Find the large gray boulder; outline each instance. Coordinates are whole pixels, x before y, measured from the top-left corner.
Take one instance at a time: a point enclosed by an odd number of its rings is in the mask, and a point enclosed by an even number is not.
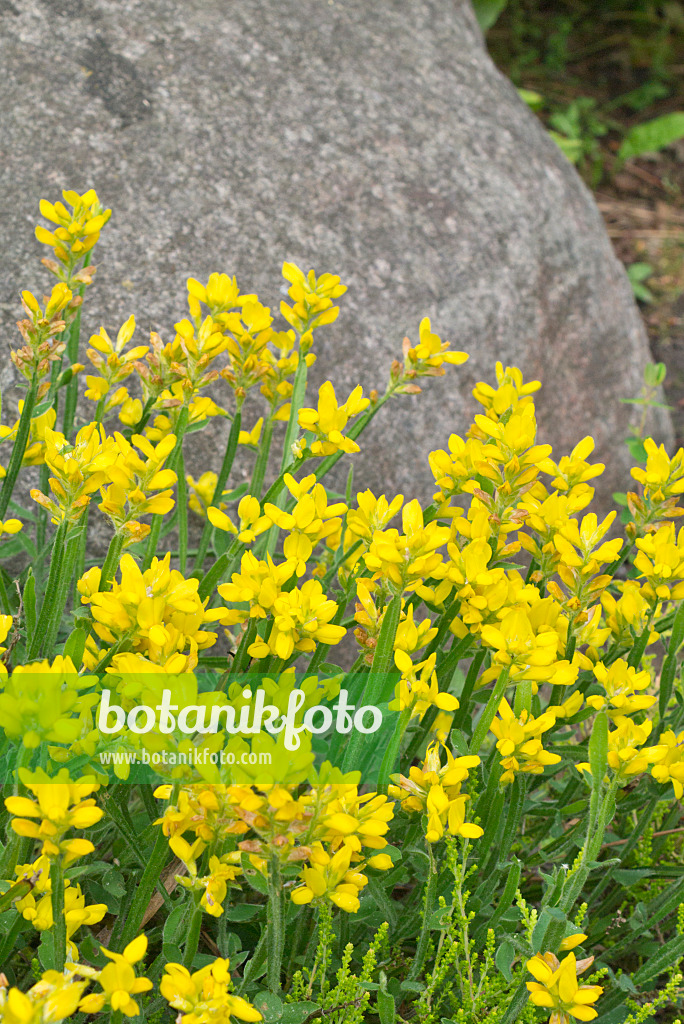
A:
[[[338,323],[320,333],[317,383],[329,376],[344,394],[357,383],[382,389],[405,334],[417,339],[419,318],[429,314],[435,331],[473,354],[468,364],[429,384],[422,396],[402,398],[365,439],[356,462],[356,484],[428,499],[433,490],[426,454],[466,427],[476,409],[470,392],[476,380],[491,379],[497,358],[544,382],[538,402],[539,434],[562,454],[590,431],[597,439],[596,457],[609,466],[597,489],[604,508],[627,480],[628,457],[623,440],[636,413],[619,399],[637,396],[650,351],[623,269],[617,262],[589,191],[489,58],[469,4],[460,0],[62,0],[0,0],[0,307],[5,385],[13,378],[8,351],[14,343],[20,286],[42,291],[48,280],[36,260],[43,252],[32,236],[40,196],[56,199],[61,188],[94,188],[115,212],[98,248],[99,274],[84,317],[85,336],[103,324],[114,330],[133,311],[143,334],[151,327],[170,337],[174,321],[185,314],[185,279],[225,270],[278,309],[282,260],[339,273],[349,288]],[[220,461],[216,431],[195,436],[192,470]],[[672,441],[669,420],[661,413],[651,425],[659,438]]]

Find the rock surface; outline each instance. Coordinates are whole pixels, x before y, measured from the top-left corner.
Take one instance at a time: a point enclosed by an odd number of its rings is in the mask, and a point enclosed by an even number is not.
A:
[[[618,399],[638,395],[649,346],[625,276],[613,255],[599,212],[575,172],[490,61],[469,5],[459,0],[54,0],[0,0],[0,307],[3,383],[13,380],[9,357],[21,286],[41,292],[49,280],[36,260],[45,253],[32,236],[40,196],[56,199],[61,188],[94,188],[115,212],[98,248],[98,281],[83,317],[85,337],[103,324],[113,331],[133,311],[142,336],[152,327],[167,337],[185,309],[185,278],[225,270],[277,310],[282,260],[338,273],[349,287],[338,322],[321,333],[316,382],[330,376],[344,396],[355,383],[381,388],[404,335],[417,339],[419,318],[428,314],[436,331],[472,354],[469,364],[428,385],[421,396],[401,399],[364,440],[355,465],[355,484],[429,498],[433,490],[426,455],[468,424],[476,408],[470,392],[475,381],[492,378],[497,358],[544,382],[538,401],[539,434],[562,455],[589,431],[597,437],[597,457],[609,465],[597,492],[604,509],[626,479],[628,457],[623,442],[635,410]],[[193,471],[220,460],[216,433],[194,435]],[[659,438],[671,441],[670,421],[661,413],[652,426]]]

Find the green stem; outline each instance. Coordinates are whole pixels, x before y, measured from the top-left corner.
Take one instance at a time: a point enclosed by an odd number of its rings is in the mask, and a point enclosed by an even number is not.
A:
[[[114,950],[119,953],[130,941],[137,936],[146,910],[169,856],[168,843],[160,825],[153,849],[134,895],[121,936]]]
[[[636,847],[642,835],[650,823],[660,800],[660,796],[654,796],[649,800],[624,846],[620,852],[620,859],[623,864]],[[604,890],[609,883],[615,870],[619,865],[611,865],[606,871],[591,895],[591,901],[594,905],[598,897]]]
[[[233,463],[237,449],[241,424],[241,412],[238,408],[233,419],[221,468],[219,472],[210,504],[211,507],[218,507],[226,485]],[[193,568],[193,573],[199,573],[202,569],[212,531],[212,525],[207,517],[203,529]],[[255,494],[252,489],[250,493]]]
[[[250,619],[240,641],[234,658],[231,667],[230,675],[237,678],[246,672],[250,661],[250,657],[248,653],[248,649],[255,640],[257,632],[257,619]]]
[[[274,425],[273,419],[269,417],[265,423],[264,430],[258,454],[256,459],[250,484],[249,493],[260,499],[263,486],[271,448]]]
[[[75,375],[67,386],[62,431],[65,437],[69,439],[73,428],[78,396],[78,380]],[[80,338],[82,304],[79,308],[69,330],[69,337],[67,343],[66,353],[70,366],[78,361]],[[92,252],[88,252],[84,258],[83,263],[84,268],[90,264]],[[84,283],[79,289],[78,294],[83,298],[86,287]]]
[[[22,464],[30,433],[31,419],[37,396],[38,382],[34,375],[27,392],[20,419],[7,470],[0,493],[0,520],[4,520],[5,516]]]
[[[53,931],[54,953],[53,968],[61,974],[66,960],[66,925],[64,895],[64,881],[61,857],[57,856],[52,862],[50,871],[51,885],[51,899],[53,922]]]
[[[49,624],[53,615],[59,589],[62,567],[66,557],[67,538],[68,522],[64,519],[59,525],[55,534],[52,556],[47,584],[34,636],[27,638],[27,661],[35,660],[40,651],[47,633]]]
[[[42,651],[49,658],[51,657],[71,592],[71,584],[78,555],[81,534],[77,533],[65,543],[65,548],[50,616],[46,627]],[[40,623],[37,630],[40,634]]]
[[[480,649],[474,656],[469,667],[459,700],[459,707],[456,711],[454,716],[452,728],[462,729],[468,715],[470,699],[482,665],[487,653],[485,649]]]
[[[77,589],[77,582],[84,575],[87,545],[89,516],[90,506],[84,511],[81,527],[79,534],[77,547],[74,580],[74,591],[72,597],[72,604],[74,608],[78,607],[80,599],[80,595]]]
[[[46,509],[39,507],[36,529],[36,548],[39,553],[44,547],[46,538],[47,522],[48,517]],[[43,464],[40,469],[39,478],[39,488],[43,493],[47,493],[49,485],[49,470],[47,465]],[[35,574],[38,575],[39,565],[35,566]]]
[[[182,448],[178,455],[177,468],[177,497],[178,519],[179,551],[179,568],[181,573],[185,575],[187,564],[188,540],[188,519],[187,486],[185,475],[185,467]]]
[[[188,931],[183,960],[183,965],[189,969],[192,967],[193,961],[198,949],[202,920],[202,907],[198,904],[193,911]]]
[[[435,892],[436,888],[437,872],[432,844],[426,842],[429,858],[429,866],[424,899],[424,908],[421,931],[414,959],[406,980],[413,981],[418,977],[425,961],[430,934],[430,920],[433,910]]]
[[[270,991],[277,994],[280,990],[281,984],[281,968],[284,943],[282,893],[282,883],[280,862],[276,852],[271,857],[269,866],[268,887],[269,891],[267,911],[268,947],[268,954],[267,981]]]
[[[228,551],[223,553],[217,560],[212,567],[204,576],[201,581],[198,589],[198,593],[201,600],[204,600],[211,595],[231,565],[233,561],[239,554],[242,542],[235,540]]]
[[[176,427],[176,440],[174,448],[166,463],[166,467],[177,471],[182,451],[184,434],[187,427],[189,412],[187,404],[181,410]],[[143,571],[149,569],[156,552],[164,516],[156,513],[152,518],[152,522],[143,565]],[[178,497],[180,499],[180,486]]]
[[[117,571],[124,542],[124,535],[117,532],[111,538],[104,564],[102,568],[98,590],[100,592],[104,592],[108,591],[114,580]]]
[[[474,731],[469,750],[472,755],[478,753],[496,715],[509,680],[509,668],[505,667],[500,674]]]
[[[360,702],[360,706],[377,704],[393,662],[394,644],[401,614],[401,594],[397,594],[391,600],[385,611],[380,632],[371,667]],[[356,731],[350,734],[343,764],[343,771],[355,770],[358,765],[358,755],[363,744],[363,735]]]
[[[391,771],[399,755],[402,739],[411,718],[411,707],[403,709],[397,721],[394,733],[386,750],[381,763],[378,776],[377,789],[379,793],[387,794],[390,776]]]

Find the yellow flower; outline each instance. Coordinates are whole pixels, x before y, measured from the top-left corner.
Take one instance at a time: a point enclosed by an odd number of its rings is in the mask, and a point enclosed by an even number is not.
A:
[[[94,189],[90,189],[81,195],[72,190],[63,190],[62,195],[64,200],[73,209],[69,210],[61,201],[53,204],[43,199],[40,203],[40,214],[56,226],[51,232],[41,226],[36,227],[35,234],[38,241],[52,248],[57,258],[63,265],[67,282],[88,283],[95,268],[85,268],[91,272],[87,275],[82,271],[80,276],[73,274],[76,263],[87,253],[91,251],[99,239],[100,232],[111,216],[111,210],[104,210]],[[59,273],[59,268],[50,261],[44,261],[54,273]]]
[[[447,757],[446,766],[441,764],[440,751],[441,743],[435,742],[428,746],[423,767],[410,767],[408,777],[401,775],[392,777],[398,784],[389,788],[390,795],[400,799],[404,810],[427,814],[426,840],[431,843],[441,839],[445,831],[468,838],[478,838],[484,834],[479,826],[465,821],[465,811],[468,795],[461,793],[461,783],[466,780],[470,769],[480,764],[480,758],[475,755],[454,758],[449,749],[444,747]]]
[[[232,883],[241,871],[239,851],[220,858],[213,854],[209,861],[209,875],[198,877],[197,859],[207,846],[201,838],[197,838],[191,846],[177,831],[169,840],[169,845],[172,851],[186,867],[189,876],[176,875],[176,881],[185,888],[201,893],[200,905],[210,916],[219,917],[223,912],[223,902],[227,894],[228,885]],[[185,806],[189,803],[185,794]]]
[[[238,539],[241,543],[250,544],[262,533],[271,527],[272,521],[268,515],[262,515],[258,499],[251,495],[247,495],[239,501],[237,512],[240,527],[236,527],[228,515],[216,507],[208,507],[207,512],[209,520],[213,526],[222,531],[236,534]]]
[[[260,439],[264,421],[263,417],[260,417],[255,424],[251,431],[244,430],[240,430],[238,439],[238,443],[242,445],[258,445]]]
[[[652,437],[644,440],[647,459],[645,468],[635,467],[631,469],[631,474],[642,486],[644,499],[647,505],[643,519],[645,523],[667,518],[681,516],[684,512],[684,508],[679,506],[680,497],[684,491],[684,450],[680,448],[670,459],[663,445],[657,446]],[[637,495],[629,495],[633,500]]]
[[[444,374],[443,364],[461,365],[467,361],[469,357],[467,353],[460,351],[449,351],[449,342],[442,342],[440,337],[431,331],[431,323],[429,317],[424,317],[421,321],[419,327],[419,341],[417,345],[412,346],[409,339],[405,337],[403,348],[404,362],[402,378],[412,381],[416,376],[439,376]],[[409,389],[414,393],[420,389],[414,385]]]
[[[389,502],[384,494],[376,498],[370,490],[357,493],[357,507],[349,509],[347,516],[347,527],[354,536],[370,543],[376,530],[384,530],[401,508],[404,500],[403,495],[397,495]]]
[[[65,865],[94,850],[93,844],[84,839],[65,839],[66,833],[73,829],[85,829],[97,823],[103,817],[103,812],[89,796],[100,787],[91,778],[76,782],[60,782],[61,777],[68,779],[68,772],[63,769],[53,781],[47,778],[45,782],[27,781],[27,788],[34,794],[35,800],[22,796],[12,796],[5,798],[5,807],[12,816],[12,828],[18,835],[40,840],[42,844],[42,853],[51,858],[61,855]]]
[[[232,993],[228,959],[220,958],[191,974],[189,970],[180,964],[172,963],[167,964],[159,986],[161,995],[178,1013],[177,1024],[231,1024],[232,1016],[243,1021],[254,1022],[262,1020],[262,1016],[253,1005]]]
[[[50,871],[50,862],[48,856],[41,856],[35,863],[20,866],[15,869],[17,880],[28,879],[33,886],[32,891],[15,903],[16,908],[22,915],[24,919],[30,922],[37,931],[49,930],[54,922],[52,909]],[[69,953],[75,960],[78,955],[78,949],[71,939],[74,933],[83,925],[91,925],[99,923],[108,911],[107,904],[95,904],[87,906],[80,885],[65,879],[64,912]]]
[[[52,364],[61,359],[66,347],[63,335],[64,330],[74,319],[82,300],[80,296],[74,296],[66,283],[59,283],[53,287],[51,295],[43,297],[44,311],[30,291],[22,291],[22,305],[27,316],[16,324],[25,343],[22,348],[11,352],[11,359],[22,375],[30,381],[36,376],[40,381],[49,373]],[[49,381],[42,381],[38,391],[39,398],[43,397],[49,388]],[[78,372],[83,368],[81,364],[75,364],[69,369],[72,374]]]
[[[122,954],[112,952],[101,946],[102,953],[111,960],[97,975],[97,980],[102,990],[100,993],[91,993],[82,999],[79,1008],[85,1014],[99,1013],[107,1005],[112,1012],[120,1011],[125,1015],[131,1017],[139,1014],[141,1008],[132,996],[149,990],[153,987],[152,982],[145,978],[137,978],[133,965],[143,959],[147,950],[147,936],[141,935],[126,946]]]
[[[248,653],[254,658],[262,658],[272,654],[284,660],[288,660],[295,650],[303,652],[315,651],[317,642],[332,645],[338,644],[346,632],[344,628],[331,622],[338,609],[337,603],[327,598],[319,581],[311,579],[287,592],[282,592],[273,599],[273,625],[267,637],[256,640],[248,649]]]
[[[247,302],[252,302],[256,300],[256,295],[240,295],[235,276],[231,278],[226,274],[214,272],[210,275],[206,286],[196,279],[192,278],[187,279],[188,297],[192,316],[196,318],[200,316],[198,303],[202,303],[207,306],[211,315],[215,317],[232,309],[241,308]]]
[[[72,446],[60,432],[45,428],[45,462],[53,475],[49,481],[53,499],[36,489],[31,490],[31,498],[51,513],[52,521],[58,524],[65,519],[72,523],[78,522],[90,502],[93,493],[107,482],[108,473],[116,458],[115,440],[106,437],[103,427],[95,423],[90,423],[80,429]]]
[[[316,545],[335,534],[341,525],[341,515],[348,511],[345,503],[339,502],[329,506],[327,502],[327,494],[323,484],[316,483],[314,473],[297,482],[290,474],[285,474],[284,481],[292,496],[297,500],[290,513],[269,502],[264,505],[264,512],[278,528],[288,530],[289,534],[283,542],[283,555],[294,563],[296,576],[304,575],[309,560]]]
[[[97,695],[82,695],[80,691],[90,689],[94,677],[79,676],[71,658],[58,655],[52,660],[16,666],[9,676],[0,677],[0,714],[5,734],[10,738],[21,742],[26,749],[36,749],[42,742],[72,743],[82,731],[82,720],[97,701]],[[0,637],[6,625],[1,620],[12,618],[0,616]]]
[[[396,698],[389,707],[401,711],[411,709],[411,716],[422,718],[429,707],[433,706],[441,710],[453,712],[459,708],[459,701],[449,693],[439,691],[436,671],[436,652],[429,656],[425,661],[414,664],[408,654],[402,650],[395,650],[394,661],[401,674],[401,678],[397,688]]]
[[[606,711],[610,718],[630,715],[637,711],[649,709],[656,702],[658,697],[646,694],[640,695],[635,691],[644,690],[652,682],[648,670],[638,671],[622,659],[618,659],[606,667],[601,661],[593,667],[594,675],[605,691],[605,695],[587,696],[587,703],[597,711]]]
[[[276,565],[268,554],[266,561],[258,560],[252,552],[248,551],[242,555],[240,573],[233,573],[230,583],[222,584],[217,588],[220,596],[230,604],[249,604],[249,609],[235,608],[224,610],[220,620],[223,625],[231,625],[245,622],[247,618],[264,618],[272,612],[276,598],[280,595],[282,586],[294,575],[294,565],[288,561]]]
[[[218,616],[205,610],[206,601],[202,601],[198,595],[199,580],[192,578],[186,580],[180,572],[170,568],[170,553],[162,560],[154,558],[149,569],[142,571],[129,553],[120,559],[120,583],[115,578],[108,592],[98,592],[100,569],[90,570],[77,582],[82,603],[91,605],[95,634],[109,646],[126,637],[134,652],[143,654],[156,664],[162,664],[173,653],[188,653],[192,663],[196,664],[197,652],[213,645],[217,634],[202,630],[203,624]]]
[[[92,375],[86,377],[88,386],[84,396],[93,401],[99,401],[109,395],[112,389],[120,385],[133,372],[135,361],[143,357],[148,351],[148,345],[136,346],[125,352],[135,330],[135,318],[131,314],[118,331],[116,342],[112,341],[105,328],[101,327],[99,333],[91,336],[87,357],[98,372],[98,376]],[[102,408],[105,413],[124,400],[127,395],[126,389],[119,389]]]
[[[321,843],[317,843],[312,846],[309,858],[309,865],[303,868],[300,877],[303,884],[292,891],[291,898],[294,903],[300,905],[327,899],[340,909],[350,913],[356,913],[360,906],[358,895],[369,879],[362,872],[362,864],[351,866],[352,850],[350,846],[344,845],[332,856],[325,851]]]
[[[495,388],[486,382],[478,382],[473,391],[474,398],[484,407],[491,419],[498,419],[509,412],[533,403],[532,395],[541,388],[541,382],[536,380],[524,383],[521,370],[516,367],[504,367],[499,360],[495,365],[495,374],[498,386]]]
[[[45,455],[45,428],[53,429],[56,421],[56,411],[54,407],[37,417],[31,419],[29,440],[22,461],[23,466],[34,466],[43,464]],[[0,440],[15,440],[21,416],[24,406],[24,400],[19,400],[18,405],[19,417],[12,426],[0,426]]]
[[[376,530],[368,551],[363,557],[367,566],[376,576],[384,578],[395,593],[403,593],[410,589],[418,589],[424,579],[434,574],[442,559],[439,549],[447,543],[451,531],[434,521],[425,525],[420,503],[415,499],[402,508],[402,535],[395,529]]]
[[[196,481],[190,473],[185,476],[189,491],[188,503],[191,510],[202,517],[206,517],[207,509],[212,501],[218,478],[217,474],[211,471],[205,471]],[[218,508],[222,511],[226,507],[225,503],[219,502]]]
[[[341,451],[351,455],[360,451],[358,444],[342,433],[350,421],[369,406],[369,399],[363,398],[361,385],[357,386],[342,405],[338,403],[333,384],[327,380],[319,389],[318,409],[304,408],[299,411],[298,422],[301,428],[314,434],[315,438],[309,447],[313,456],[329,456]]]
[[[660,600],[680,600],[684,595],[684,528],[676,536],[674,522],[667,522],[656,531],[636,540],[636,545],[639,550],[634,560],[634,565],[639,571],[641,580],[645,578],[646,582],[642,587],[642,592],[653,606]]]
[[[632,647],[634,635],[640,636],[644,631],[651,617],[651,605],[636,579],[616,583],[620,595],[617,599],[608,591],[604,591],[601,596],[601,601],[605,614],[606,625],[610,630],[614,639],[622,646]],[[656,642],[660,635],[654,630],[650,631],[648,645]],[[655,609],[655,616],[660,615],[660,604]]]
[[[58,1024],[62,1021],[72,1017],[77,1011],[80,998],[88,981],[78,981],[55,970],[48,970],[43,973],[38,981],[25,994],[15,987],[7,989],[7,980],[4,974],[0,971],[0,1020],[5,1024]]]
[[[527,969],[534,977],[536,981],[526,983],[530,994],[530,1001],[535,1005],[552,1011],[548,1024],[571,1024],[571,1018],[582,1021],[590,1021],[597,1017],[597,1013],[592,1004],[596,1002],[604,989],[600,986],[578,985],[577,977],[593,963],[593,956],[577,962],[574,952],[570,952],[561,963],[553,953],[548,952],[543,955],[539,954],[526,962]]]
[[[13,535],[19,532],[23,529],[23,524],[19,519],[11,518],[0,523],[0,537],[6,534]]]
[[[681,800],[684,793],[684,731],[676,735],[673,730],[666,730],[660,735],[658,747],[653,748],[658,754],[657,762],[651,769],[651,775],[657,782],[664,784],[671,780],[676,800]]]
[[[141,540],[149,533],[149,525],[139,523],[140,517],[148,515],[165,515],[174,508],[173,488],[178,476],[173,469],[163,468],[164,464],[174,450],[176,439],[174,435],[168,435],[155,446],[143,435],[133,435],[131,444],[120,432],[114,434],[114,445],[111,450],[112,458],[107,470],[108,486],[101,488],[102,500],[98,507],[111,521],[117,532],[122,533],[129,543]]]
[[[407,609],[403,609],[395,638],[395,651],[404,651],[408,654],[414,653],[431,642],[438,633],[438,628],[427,617],[417,624],[414,620],[414,607],[410,603]]]
[[[594,451],[596,441],[590,436],[586,436],[575,446],[569,456],[564,456],[556,463],[550,458],[544,459],[540,466],[541,470],[553,477],[551,486],[561,492],[576,492],[579,486],[597,477],[603,473],[605,466],[599,463],[590,464],[586,461],[589,455]],[[594,494],[589,487],[589,493]]]
[[[645,746],[652,731],[653,723],[650,719],[639,725],[627,717],[615,717],[613,723],[615,727],[608,733],[608,763],[612,771],[621,779],[626,779],[649,770],[649,765],[658,761],[665,756],[665,748],[660,746],[650,747]],[[577,765],[578,770],[591,774],[590,765],[584,762]]]
[[[490,728],[497,738],[497,748],[502,755],[501,765],[504,769],[501,779],[501,785],[506,785],[512,782],[518,772],[536,774],[543,774],[545,765],[558,764],[562,757],[544,750],[540,737],[545,732],[554,727],[556,720],[552,707],[536,719],[524,709],[519,717],[515,715],[508,702],[504,698],[499,707],[500,718],[494,720]]]
[[[551,598],[537,600],[530,608],[515,607],[504,614],[498,626],[484,625],[481,631],[482,642],[492,650],[493,667],[481,676],[481,682],[488,682],[504,668],[508,668],[511,682],[531,681],[535,683],[550,682],[556,685],[569,685],[575,681],[579,668],[578,664],[558,658],[561,646],[561,636],[556,627],[558,619],[559,608]]]
[[[283,302],[280,307],[281,315],[291,326],[304,335],[302,348],[305,352],[311,341],[306,335],[319,326],[332,323],[338,317],[339,309],[333,305],[333,300],[344,294],[347,286],[341,285],[339,277],[326,273],[317,278],[311,269],[306,276],[295,264],[284,262],[282,270],[283,277],[291,284],[287,294],[293,302],[292,307]]]

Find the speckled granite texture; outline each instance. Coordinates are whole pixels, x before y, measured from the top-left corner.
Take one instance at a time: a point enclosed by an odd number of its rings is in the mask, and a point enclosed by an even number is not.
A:
[[[428,498],[433,492],[425,455],[467,425],[476,405],[469,395],[475,380],[492,379],[495,359],[521,366],[526,375],[544,381],[539,401],[540,434],[564,452],[589,431],[597,436],[597,457],[611,465],[598,488],[603,506],[625,482],[627,457],[622,441],[635,410],[618,399],[637,395],[648,350],[643,327],[591,196],[513,89],[491,64],[468,4],[454,0],[0,0],[0,310],[3,383],[14,379],[8,353],[15,338],[19,287],[47,287],[32,232],[40,197],[93,186],[115,211],[98,250],[99,278],[84,315],[85,336],[103,324],[113,330],[133,311],[139,322],[138,339],[152,327],[168,337],[185,308],[185,278],[226,270],[277,310],[282,259],[339,273],[349,286],[338,322],[321,334],[316,380],[330,376],[343,394],[356,383],[383,388],[389,363],[426,313],[439,333],[473,354],[470,363],[428,386],[423,395],[399,401],[366,438],[356,464],[356,484]],[[218,463],[224,440],[213,430],[194,436],[189,468]],[[660,438],[671,439],[670,423],[661,415],[655,427]]]

